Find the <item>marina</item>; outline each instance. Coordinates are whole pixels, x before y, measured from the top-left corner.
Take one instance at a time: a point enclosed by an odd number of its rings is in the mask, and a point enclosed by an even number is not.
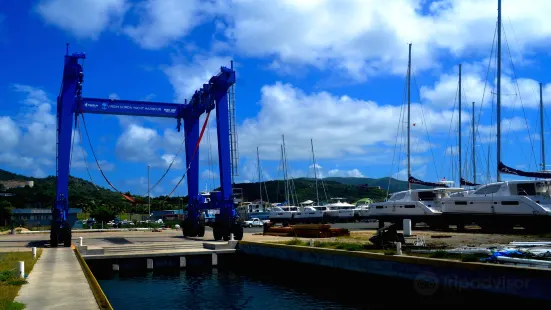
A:
[[[514,63],[534,53],[528,48],[513,56],[509,42],[523,47],[503,24],[501,0],[476,8],[486,10],[472,16],[473,3],[390,3],[367,15],[375,3],[359,8],[358,24],[352,23],[333,45],[324,43],[336,31],[326,20],[342,25],[352,18],[334,19],[339,10],[322,3],[296,8],[297,24],[293,26],[284,6],[242,9],[251,3],[232,3],[245,16],[231,16],[212,3],[181,8],[179,3],[120,3],[119,14],[101,4],[87,8],[109,17],[102,21],[144,51],[119,49],[119,38],[108,41],[109,55],[96,46],[100,33],[112,31],[79,13],[61,24],[47,19],[65,9],[57,0],[47,0],[33,8],[51,28],[40,26],[44,32],[86,24],[73,38],[91,38],[90,55],[65,45],[65,54],[54,64],[62,71],[58,97],[48,93],[58,85],[36,86],[9,84],[23,107],[0,116],[0,135],[7,139],[0,151],[0,161],[15,172],[0,169],[0,309],[356,309],[482,307],[487,299],[496,307],[547,307],[551,306],[551,174],[546,164],[545,141],[548,136],[544,98],[551,94],[551,85],[539,84],[539,96],[525,94],[540,113],[526,113],[520,93],[532,92],[533,79],[518,79]],[[135,65],[165,73],[174,90],[167,98],[165,87],[136,79]],[[98,73],[126,63],[128,86],[116,91],[146,99],[121,100],[111,84],[124,78]],[[451,31],[457,11],[488,24],[464,27],[469,33]],[[193,29],[204,21],[182,25],[196,15],[213,23],[208,35]],[[495,30],[489,56],[479,46],[478,36],[491,36],[491,28]],[[12,68],[11,84],[37,65]],[[371,24],[385,24],[373,32],[360,32],[365,18]],[[236,105],[236,85],[244,86],[242,105]],[[522,32],[542,27],[523,20]],[[474,39],[456,45],[447,41],[467,36]],[[516,15],[530,15],[508,0]],[[126,24],[126,10],[131,11],[136,25]],[[303,70],[305,62],[326,75]],[[110,94],[107,98],[85,97],[84,93]],[[530,75],[544,74],[535,69],[522,65]],[[398,104],[401,82],[405,74],[402,103]],[[285,22],[268,23],[274,13]],[[36,80],[50,83],[51,77],[37,75]],[[370,42],[355,51],[356,40]],[[409,25],[394,33],[392,24]],[[511,68],[502,68],[506,56],[510,57]],[[368,92],[356,85],[369,80]],[[309,17],[317,22],[302,30]],[[372,82],[377,73],[390,76]],[[380,58],[366,57],[380,49]],[[145,84],[156,93],[142,93]],[[91,156],[96,166],[91,170],[87,158]],[[115,136],[113,122],[123,130]],[[528,146],[532,154],[517,155]],[[200,45],[187,37],[200,36]],[[328,92],[329,86],[348,88]],[[277,32],[291,24],[286,35]],[[66,33],[55,37],[55,47]],[[31,30],[36,22],[24,20]],[[266,48],[277,41],[277,50]],[[173,127],[160,129],[169,120]],[[244,147],[241,159],[238,139]],[[51,49],[42,49],[49,59]],[[139,116],[143,121],[127,120]]]

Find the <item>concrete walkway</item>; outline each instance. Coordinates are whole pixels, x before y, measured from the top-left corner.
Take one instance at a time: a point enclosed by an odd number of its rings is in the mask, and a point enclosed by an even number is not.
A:
[[[35,265],[28,278],[28,284],[23,285],[15,300],[26,305],[26,309],[30,310],[63,309],[92,309],[97,310],[99,308],[83,271],[72,249],[61,247],[59,248],[44,248],[41,256]]]

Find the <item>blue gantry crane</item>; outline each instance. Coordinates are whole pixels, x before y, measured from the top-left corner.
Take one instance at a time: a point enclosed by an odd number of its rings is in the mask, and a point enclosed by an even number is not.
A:
[[[50,245],[55,248],[61,242],[67,247],[71,245],[71,226],[68,220],[69,201],[68,190],[72,144],[73,120],[76,126],[79,115],[81,116],[85,127],[84,114],[102,114],[144,116],[176,119],[179,132],[183,120],[185,140],[186,168],[183,178],[187,176],[188,196],[188,214],[182,224],[184,237],[203,237],[205,232],[205,220],[198,210],[207,209],[220,209],[212,228],[215,240],[229,240],[232,233],[239,241],[243,235],[243,229],[236,212],[232,190],[232,172],[228,99],[228,90],[235,82],[235,72],[232,68],[222,67],[219,73],[211,78],[201,89],[197,90],[190,100],[182,104],[121,100],[90,98],[82,98],[82,92],[84,77],[82,62],[85,58],[85,53],[68,54],[68,48],[65,58],[61,89],[57,101],[57,183],[56,198],[52,210],[52,219]],[[212,109],[216,109],[216,115],[220,185],[220,191],[212,192],[209,202],[199,193],[199,145]],[[208,113],[201,132],[199,130],[199,117],[204,113]],[[99,168],[108,185],[116,189]],[[178,183],[169,196],[175,191]]]

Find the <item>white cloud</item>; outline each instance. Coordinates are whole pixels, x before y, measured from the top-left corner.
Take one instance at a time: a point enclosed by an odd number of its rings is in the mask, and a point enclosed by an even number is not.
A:
[[[420,70],[439,66],[437,59],[446,53],[458,57],[486,55],[491,46],[497,17],[497,3],[493,0],[441,0],[430,3],[418,0],[373,1],[359,0],[343,2],[335,0],[301,2],[293,1],[275,1],[269,2],[243,0],[235,1],[227,16],[229,26],[226,33],[242,54],[255,57],[276,56],[279,62],[288,63],[308,64],[323,69],[330,67],[346,71],[350,76],[360,79],[370,75],[391,73],[403,75],[406,71],[407,59],[407,42],[413,42],[413,67]],[[548,44],[551,31],[545,12],[551,10],[551,3],[543,0],[535,0],[528,5],[520,1],[505,0],[503,4],[503,19],[509,44],[518,43],[520,52],[530,51]]]
[[[416,178],[421,179],[425,177],[428,169],[427,170],[427,165],[424,165],[416,169],[412,169],[412,173],[411,171],[412,176]],[[392,175],[392,177],[398,180],[406,181],[408,180],[407,171],[407,167],[403,169],[402,169],[398,172]],[[431,182],[431,180],[425,180],[423,181]]]
[[[124,0],[82,0],[78,1],[66,0],[43,0],[37,5],[36,10],[42,17],[46,23],[52,24],[81,38],[89,38],[96,39],[107,27],[119,25],[128,7]]]
[[[204,179],[210,179],[218,177],[218,173],[212,171],[208,169],[205,169],[201,174],[201,178]]]
[[[464,121],[470,121],[470,114],[464,111],[472,111],[472,102],[475,102],[475,108],[478,112],[480,108],[480,102],[484,98],[483,106],[487,106],[492,102],[495,106],[496,96],[496,80],[485,82],[486,78],[486,71],[477,69],[480,64],[468,64],[467,70],[463,69],[462,80],[462,98],[463,112],[462,117]],[[512,75],[508,75],[502,74],[502,106],[506,108],[516,109],[529,108],[539,108],[539,82],[532,79],[518,77],[515,80]],[[435,107],[458,108],[458,77],[457,72],[442,74],[434,85],[420,87],[420,94],[423,101]],[[543,98],[551,98],[551,84],[543,84]],[[544,100],[544,104],[551,104],[548,100]],[[457,111],[455,117],[457,120]]]
[[[99,159],[98,158],[99,168],[93,157],[88,155],[88,153],[80,145],[73,148],[73,153],[71,157],[71,169],[85,169],[86,167],[90,170],[99,170],[101,168],[102,171],[111,171],[115,169],[115,165],[107,160]],[[78,143],[79,140],[78,133],[74,132],[72,133],[77,135],[75,138],[75,143]]]
[[[150,128],[146,128],[132,123],[129,127],[127,127],[117,141],[116,150],[117,155],[129,161],[155,163],[158,159],[157,150],[160,138],[156,130]]]
[[[56,164],[50,159],[55,158],[56,124],[56,119],[51,107],[55,104],[48,97],[44,90],[26,85],[14,84],[11,89],[22,96],[20,113],[12,117],[8,116],[0,116],[0,131],[2,147],[0,150],[0,162],[4,167],[23,169],[36,176],[41,176],[45,175],[44,170],[50,168]]]
[[[368,154],[367,150],[376,146],[385,146],[393,148],[396,143],[396,130],[400,120],[401,106],[380,105],[372,101],[362,101],[345,96],[337,97],[326,92],[307,94],[288,84],[277,83],[263,87],[259,114],[254,118],[246,119],[238,128],[239,136],[244,136],[248,138],[240,140],[240,153],[245,156],[255,157],[257,145],[264,159],[275,160],[280,158],[281,135],[286,133],[286,149],[289,160],[312,158],[309,146],[311,137],[316,142],[316,158],[342,158],[347,156],[360,157]],[[412,141],[417,141],[412,146],[412,151],[424,152],[431,145],[423,141],[422,137],[426,137],[426,131],[448,130],[452,112],[448,111],[437,112],[427,107],[422,108],[415,103],[412,107],[412,122],[418,125],[412,127]]]
[[[15,122],[8,116],[0,117],[0,136],[2,148],[5,151],[9,151],[16,146],[19,142],[21,132],[19,128]]]
[[[168,0],[160,1],[148,0],[143,3],[138,4],[136,8],[140,17],[140,22],[135,26],[126,26],[123,31],[141,46],[148,49],[155,49],[163,47],[174,40],[182,38],[189,34],[196,26],[208,20],[212,13],[217,12],[217,4],[206,1],[188,0],[184,1],[174,0]]]
[[[334,177],[366,177],[358,170],[360,169],[342,170],[337,169],[333,169],[328,171],[328,175]]]
[[[230,67],[231,57],[217,56],[196,55],[191,61],[180,60],[176,59],[174,64],[164,70],[175,90],[176,94],[176,101],[183,104],[185,99],[189,100],[196,90],[198,90],[203,87],[203,84],[207,83],[211,77],[215,75],[220,71],[220,67],[223,66]]]

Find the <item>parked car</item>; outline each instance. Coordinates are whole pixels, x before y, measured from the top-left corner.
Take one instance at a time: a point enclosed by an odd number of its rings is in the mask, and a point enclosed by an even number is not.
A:
[[[264,223],[269,222],[269,220],[261,220],[258,218],[252,218],[252,219],[244,221],[243,222],[243,226],[251,228],[252,227],[263,227]]]

